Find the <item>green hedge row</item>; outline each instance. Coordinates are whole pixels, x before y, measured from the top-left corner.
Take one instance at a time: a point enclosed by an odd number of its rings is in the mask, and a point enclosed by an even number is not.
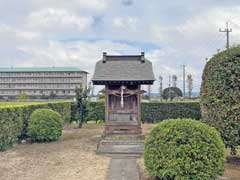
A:
[[[65,122],[69,122],[71,117],[71,103],[69,102],[60,102],[56,103],[49,103],[43,104],[29,105],[14,107],[0,108],[0,150],[4,150],[11,146],[15,141],[23,139],[27,137],[27,131],[28,121],[31,114],[34,110],[41,108],[47,108],[51,109],[60,113]]]
[[[190,118],[199,120],[201,117],[200,106],[198,102],[168,102],[170,103],[162,102],[152,102],[148,103],[144,102],[142,103],[141,112],[142,122],[151,123],[156,123],[162,120],[172,118]],[[105,112],[104,102],[89,102],[87,106],[87,120],[104,120],[104,115],[105,117],[104,110]],[[72,106],[72,119],[76,119],[75,116],[76,112],[74,104]]]
[[[87,115],[86,119],[87,121],[94,120],[104,120],[105,118],[105,105],[103,101],[99,101],[97,102],[88,102],[87,105]],[[76,107],[75,103],[72,103],[71,108],[71,120],[75,120],[77,119],[76,114],[77,114],[76,111]]]
[[[151,102],[149,103],[142,103],[142,110],[141,112],[142,122],[152,123],[156,123],[165,119],[185,118],[190,118],[199,120],[201,117],[200,104],[197,102],[166,102],[162,103],[156,102]]]
[[[87,120],[104,120],[105,118],[105,105],[103,101],[99,101],[101,102],[89,102],[87,105],[87,111],[88,109],[87,116]]]
[[[201,100],[201,104],[202,120],[206,123],[216,128],[221,134],[223,139],[226,146],[231,148],[231,153],[236,155],[238,146],[240,146],[240,45],[234,46],[226,50],[220,52],[213,56],[207,63],[204,69],[202,77],[201,92],[200,90]]]

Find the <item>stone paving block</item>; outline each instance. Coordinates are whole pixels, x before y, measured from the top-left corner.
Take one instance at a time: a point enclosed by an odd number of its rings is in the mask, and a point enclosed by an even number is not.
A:
[[[130,157],[124,158],[119,158],[113,157],[111,160],[108,172],[107,180],[139,180],[139,173],[137,165],[136,158],[128,158]]]

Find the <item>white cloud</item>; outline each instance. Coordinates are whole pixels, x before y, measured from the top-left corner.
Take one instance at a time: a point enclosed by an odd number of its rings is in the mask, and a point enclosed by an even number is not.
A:
[[[205,57],[209,56],[216,52],[216,48],[224,48],[225,44],[225,34],[218,32],[219,27],[225,28],[225,21],[229,20],[233,31],[230,35],[230,39],[231,43],[240,43],[240,6],[232,0],[224,2],[214,1],[202,3],[192,2],[185,8],[187,1],[171,2],[164,2],[165,6],[160,6],[163,2],[159,1],[148,2],[147,7],[145,1],[119,0],[74,0],[70,1],[62,0],[55,1],[43,0],[34,1],[30,0],[20,3],[13,3],[1,6],[2,17],[1,22],[6,24],[0,24],[0,46],[1,62],[1,66],[9,65],[20,66],[77,66],[92,73],[94,66],[96,60],[100,59],[103,51],[107,51],[110,54],[139,54],[140,51],[145,51],[148,58],[153,62],[156,79],[160,74],[164,76],[166,87],[168,83],[168,76],[174,74],[178,75],[179,83],[180,88],[182,73],[180,65],[184,63],[187,65],[186,71],[193,75],[196,91],[200,86],[202,70],[205,63]],[[153,90],[157,91],[158,83],[156,82]],[[21,11],[10,11],[7,9],[21,9]],[[70,42],[60,40],[78,39]]]
[[[238,17],[240,17],[240,5],[232,8],[226,7],[219,8],[214,8],[197,15],[189,17],[187,20],[180,24],[175,26],[168,26],[166,27],[159,24],[154,24],[151,28],[154,37],[159,41],[171,44],[173,46],[184,47],[188,46],[197,45],[201,46],[206,45],[210,41],[215,39],[213,37],[221,35],[218,31],[220,27],[225,28],[225,22],[229,21],[231,26],[240,26],[240,22]],[[233,34],[234,38],[236,38],[239,43],[239,39],[240,31],[236,30]]]
[[[30,31],[20,30],[22,29],[17,29],[11,26],[4,24],[0,24],[0,37],[1,41],[0,43],[0,47],[7,47],[11,48],[16,47],[20,44],[25,43],[30,43],[29,46],[33,40],[37,40],[41,37],[40,36],[38,33]]]
[[[178,78],[178,83],[177,83],[179,88],[182,88],[182,77],[183,79],[182,72],[182,62],[178,60],[179,56],[180,53],[175,49],[174,49],[168,47],[160,49],[155,49],[148,52],[147,51],[146,57],[150,60],[152,61],[156,80],[154,84],[155,84],[153,88],[154,92],[158,92],[159,83],[157,78],[161,75],[163,78],[163,86],[164,88],[168,87],[169,81],[169,76],[176,75]],[[194,91],[198,91],[200,86],[201,80],[201,75],[202,69],[192,63],[188,63],[186,67],[186,74],[190,74],[193,76],[194,82]]]
[[[10,26],[9,26],[5,24],[0,24],[0,33],[1,33],[11,30]]]
[[[186,67],[187,73],[193,74],[195,90],[198,91],[201,84],[201,78],[203,69],[206,61],[205,60],[206,57],[210,57],[215,54],[217,49],[224,49],[226,40],[225,34],[219,32],[219,28],[225,28],[225,22],[229,21],[230,25],[233,29],[233,31],[230,35],[230,40],[231,44],[235,44],[240,43],[240,31],[238,30],[240,27],[240,22],[238,17],[240,17],[240,7],[235,6],[231,8],[227,7],[223,7],[213,8],[207,11],[191,16],[181,23],[177,25],[164,26],[158,23],[151,25],[150,30],[152,37],[152,41],[159,44],[164,44],[161,50],[156,50],[152,51],[150,55],[150,59],[154,61],[156,69],[157,75],[159,74],[165,77],[165,80],[170,74],[175,74],[182,78],[182,72],[180,66],[183,63],[187,65]],[[164,84],[168,83],[166,79]]]
[[[113,27],[126,30],[137,30],[138,18],[134,17],[115,17],[117,18],[113,19]]]
[[[21,38],[31,40],[35,38],[40,38],[40,35],[38,33],[30,31],[20,31],[17,33],[17,37],[18,36]]]
[[[140,52],[140,49],[131,46],[127,44],[108,41],[97,41],[93,42],[87,41],[62,42],[56,41],[49,41],[47,44],[43,43],[35,44],[35,46],[21,46],[21,50],[30,55],[30,58],[25,60],[23,64],[25,66],[38,66],[36,65],[45,66],[78,66],[82,68],[92,72],[94,67],[95,62],[102,58],[102,52],[106,51],[110,54],[122,54],[123,52],[127,52],[131,53]]]
[[[69,12],[64,9],[60,9],[48,8],[46,9],[42,9],[38,11],[34,12],[32,12],[29,16],[27,20],[27,27],[31,29],[46,31],[65,31],[69,30],[82,31],[86,30],[90,27],[93,22],[92,18],[90,17],[86,17],[73,14]]]
[[[31,41],[25,41],[17,44],[17,49],[24,53],[29,58],[25,58],[24,61],[18,61],[18,66],[77,66],[92,73],[94,69],[95,62],[101,58],[103,51],[107,51],[110,54],[138,54],[142,50],[138,47],[135,47],[135,45],[131,45],[124,43],[119,43],[111,41],[102,40],[96,41],[86,41],[82,40],[69,42],[57,41],[51,40],[47,41],[36,38]],[[168,47],[165,47],[161,49],[154,49],[146,52],[146,57],[153,62],[154,71],[157,79],[160,74],[164,77],[164,87],[167,87],[168,83],[168,76],[175,74],[178,76],[179,85],[181,88],[181,78],[182,74],[180,66],[181,62],[177,62],[177,58],[181,53],[176,49]],[[191,68],[191,72],[195,80],[199,79],[200,75],[195,75],[202,72],[193,70],[197,70],[190,65],[187,68],[188,73]],[[35,36],[23,31],[22,32],[15,33],[24,40],[23,36],[28,38],[28,37]],[[156,80],[155,85],[152,90],[157,93],[158,83]],[[5,27],[1,29],[12,29],[9,27]],[[92,74],[91,73],[89,77],[90,79]],[[199,82],[196,86],[199,87]]]
[[[78,4],[81,9],[85,8],[86,9],[96,11],[102,11],[106,9],[109,5],[109,0],[75,0],[75,3]]]
[[[129,45],[124,43],[120,43],[100,40],[100,41],[91,42],[89,41],[82,41],[66,42],[50,41],[47,43],[37,43],[31,46],[27,45],[23,46],[19,49],[23,52],[28,55],[28,58],[23,61],[19,61],[18,64],[14,64],[17,66],[71,66],[78,67],[89,72],[88,78],[90,81],[94,71],[95,63],[102,58],[102,52],[106,52],[109,54],[119,55],[124,53],[129,54],[140,54],[140,49]],[[100,89],[97,87],[96,92]]]
[[[112,1],[113,0],[68,0],[70,1],[62,0],[35,0],[37,1],[29,0],[25,0],[21,5],[15,0],[17,2],[16,3],[12,3],[12,4],[25,7],[29,7],[30,9],[28,10],[35,10],[51,8],[65,9],[73,13],[79,14],[84,13],[98,14],[103,12],[111,5]]]

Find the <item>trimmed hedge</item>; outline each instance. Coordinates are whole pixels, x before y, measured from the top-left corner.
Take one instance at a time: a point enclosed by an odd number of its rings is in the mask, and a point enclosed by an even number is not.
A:
[[[199,103],[197,102],[162,102],[164,103],[158,102],[151,102],[147,103],[142,103],[142,113],[141,118],[142,116],[142,122],[152,123],[156,123],[161,121],[165,119],[180,118],[190,118],[199,120],[201,118],[200,107]]]
[[[37,141],[42,142],[47,141],[54,141],[58,139],[62,134],[63,122],[61,115],[57,112],[50,109],[36,109],[31,115],[28,123],[28,135],[31,139],[33,141]]]
[[[215,129],[199,121],[188,119],[171,119],[159,123],[159,125],[154,128],[147,137],[145,142],[144,161],[146,167],[149,173],[152,177],[157,177],[163,180],[173,180],[178,179],[187,180],[205,180],[216,179],[218,175],[223,175],[225,158],[225,148],[219,132]]]
[[[104,101],[90,102],[90,100],[87,104],[87,109],[86,107],[87,114],[86,121],[93,120],[104,120],[105,118],[105,106]],[[76,120],[77,118],[77,113],[76,104],[73,102],[71,105],[71,120]]]
[[[105,106],[104,101],[99,101],[101,102],[89,102],[87,105],[87,111],[88,109],[87,116],[87,120],[104,120],[105,118]]]
[[[69,122],[71,117],[71,102],[53,102],[55,103],[38,104],[22,106],[2,108],[0,108],[0,115],[1,113],[0,120],[0,150],[4,150],[12,146],[12,144],[18,140],[25,139],[27,136],[27,131],[28,121],[33,111],[40,108],[49,108],[53,110],[58,112],[61,115],[64,122]]]
[[[71,118],[71,102],[55,102],[53,103],[39,104],[33,105],[29,105],[21,107],[21,108],[23,112],[23,127],[21,135],[21,139],[23,139],[27,137],[27,131],[28,121],[30,117],[30,116],[34,110],[42,108],[49,108],[59,113],[64,121],[66,123],[70,122]]]
[[[12,146],[12,144],[18,140],[18,136],[20,136],[22,131],[23,123],[23,112],[21,108],[0,108],[0,115],[1,113],[0,120],[0,151],[5,150],[10,147]]]
[[[204,69],[202,77],[201,92],[201,107],[202,117],[203,121],[216,128],[221,134],[223,139],[226,146],[231,148],[232,154],[236,154],[236,149],[240,144],[240,79],[240,46],[232,47],[227,50],[220,52],[212,57],[207,63]]]
[[[165,119],[174,118],[191,118],[199,120],[201,117],[200,106],[198,102],[148,102],[150,103],[143,102],[141,106],[141,112],[142,122],[145,123],[156,123]],[[104,102],[100,101],[101,102],[88,102],[87,107],[87,121],[90,120],[104,120],[105,118],[105,107]],[[72,115],[71,113],[72,120],[77,119],[75,118],[76,110],[74,104],[72,104]]]

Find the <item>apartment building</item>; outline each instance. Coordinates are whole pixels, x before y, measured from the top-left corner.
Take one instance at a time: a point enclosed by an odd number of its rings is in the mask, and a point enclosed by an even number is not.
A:
[[[71,98],[75,96],[75,88],[78,86],[87,87],[87,72],[80,69],[76,67],[15,67],[7,68],[3,67],[5,68],[0,68],[0,98],[14,98],[21,94],[26,94],[30,97],[35,98],[45,98],[49,97],[62,98]]]

